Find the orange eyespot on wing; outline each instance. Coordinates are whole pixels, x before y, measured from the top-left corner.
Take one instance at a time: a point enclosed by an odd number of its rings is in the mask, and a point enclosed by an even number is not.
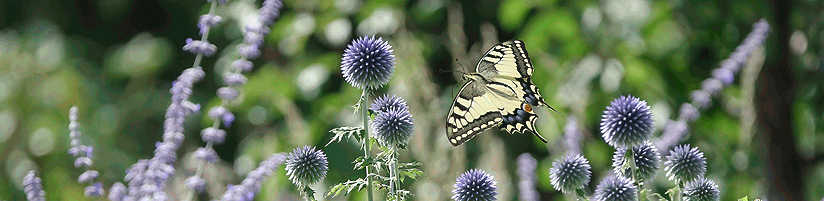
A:
[[[523,103],[522,104],[522,109],[526,111],[527,112],[532,112],[532,106],[529,104],[525,102]]]

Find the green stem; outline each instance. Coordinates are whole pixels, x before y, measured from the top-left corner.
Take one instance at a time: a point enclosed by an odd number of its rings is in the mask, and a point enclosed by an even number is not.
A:
[[[583,189],[576,189],[576,194],[580,200],[589,201],[589,200],[586,194]]]
[[[629,156],[627,160],[630,165],[630,171],[631,177],[633,181],[638,188],[636,191],[636,200],[640,201],[641,197],[640,192],[643,188],[641,185],[641,180],[640,182],[637,176],[639,174],[637,173],[638,169],[634,159],[634,152],[632,147],[627,148],[627,153]]]
[[[399,171],[398,166],[398,157],[397,148],[394,146],[392,146],[393,155],[392,162],[392,173],[393,187],[392,191],[395,195],[395,196],[399,196],[398,191],[400,188],[399,174],[398,171]],[[396,198],[398,198],[400,201],[399,197]]]
[[[361,97],[362,98],[360,108],[362,117],[364,134],[363,146],[365,158],[367,161],[370,157],[371,145],[371,138],[369,134],[368,117],[368,102],[369,102],[368,98],[369,94],[368,93],[368,89],[364,88],[363,93]],[[370,165],[366,165],[366,175],[367,185],[368,201],[373,201],[373,197],[372,180],[370,176],[371,171]]]

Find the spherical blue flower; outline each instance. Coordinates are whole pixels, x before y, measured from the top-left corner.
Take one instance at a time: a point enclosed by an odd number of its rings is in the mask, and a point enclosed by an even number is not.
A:
[[[552,163],[552,167],[550,170],[550,181],[553,187],[557,190],[566,193],[571,193],[578,189],[584,188],[585,185],[590,181],[591,173],[591,167],[589,164],[588,160],[579,154],[571,154]]]
[[[686,201],[718,201],[720,198],[720,193],[717,186],[714,181],[701,177],[686,184],[684,190],[684,196]]]
[[[607,177],[597,186],[592,200],[595,201],[632,201],[636,200],[636,196],[637,188],[630,179],[622,177]]]
[[[638,169],[636,178],[647,181],[651,180],[653,178],[660,167],[660,154],[657,148],[649,142],[645,142],[644,144],[638,146],[632,147],[632,151],[634,158],[635,164]],[[623,168],[626,162],[625,157],[628,148],[618,148],[615,153],[613,159],[613,165],[614,171],[617,175],[628,178],[632,178],[631,172],[631,168]]]
[[[323,151],[317,150],[313,147],[307,146],[296,148],[287,156],[285,161],[286,165],[285,168],[290,179],[295,185],[302,186],[316,183],[324,178],[328,170],[328,166],[327,157]]]
[[[372,123],[372,127],[373,133],[380,143],[384,146],[398,146],[405,145],[409,140],[413,132],[413,119],[407,107],[390,107],[386,112],[379,112],[377,116]]]
[[[685,182],[693,180],[703,176],[706,171],[706,160],[701,152],[695,147],[692,148],[688,145],[684,145],[680,146],[677,146],[670,151],[670,155],[666,157],[665,167],[667,177],[671,180],[678,182]]]
[[[385,96],[378,97],[371,105],[371,109],[376,112],[387,112],[390,108],[397,107],[403,107],[408,108],[406,101],[401,98],[399,98],[394,95],[388,96],[390,95],[383,95]]]
[[[395,57],[391,45],[381,38],[369,37],[364,36],[353,41],[344,52],[341,64],[341,69],[343,76],[348,83],[360,89],[375,89],[380,87],[387,83],[394,72],[395,62]]]
[[[493,176],[480,169],[473,169],[464,173],[456,179],[456,183],[452,186],[454,187],[452,199],[456,201],[485,201],[496,200],[497,190],[496,183]]]
[[[600,125],[600,130],[605,141],[612,146],[617,147],[627,147],[640,144],[647,140],[652,135],[653,125],[652,114],[649,107],[645,101],[631,96],[623,96],[612,101],[610,106],[604,111]]]

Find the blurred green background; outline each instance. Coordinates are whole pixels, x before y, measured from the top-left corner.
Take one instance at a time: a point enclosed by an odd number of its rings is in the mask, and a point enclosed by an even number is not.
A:
[[[229,106],[238,119],[229,129],[226,143],[215,147],[222,161],[205,169],[209,188],[199,199],[217,199],[229,183],[236,184],[269,154],[288,151],[300,145],[326,145],[333,127],[362,125],[351,109],[362,92],[344,82],[339,70],[341,55],[348,42],[359,35],[384,36],[394,48],[398,65],[389,84],[374,93],[399,95],[408,101],[415,119],[415,132],[408,151],[401,152],[402,161],[420,160],[427,177],[403,185],[417,195],[414,200],[447,200],[457,175],[471,168],[482,168],[495,175],[500,200],[517,200],[516,156],[527,151],[538,159],[538,187],[542,200],[573,199],[551,188],[548,175],[551,162],[564,155],[562,135],[567,118],[576,118],[583,135],[583,153],[594,168],[593,181],[587,186],[589,192],[611,169],[612,148],[597,134],[600,115],[611,100],[627,93],[648,101],[653,110],[657,137],[667,120],[677,117],[680,104],[689,101],[689,92],[700,88],[700,84],[740,43],[758,19],[767,18],[772,30],[763,49],[756,56],[764,59],[763,65],[748,65],[754,71],[738,75],[734,84],[726,89],[691,128],[684,142],[700,148],[708,160],[708,177],[720,184],[723,201],[745,196],[775,200],[818,200],[824,197],[824,93],[817,91],[824,86],[821,63],[824,34],[824,3],[819,1],[593,0],[568,1],[554,0],[453,1],[439,0],[403,1],[387,0],[286,0],[280,17],[267,35],[262,57],[256,61],[240,99]],[[169,104],[171,83],[195,58],[181,49],[186,38],[198,38],[196,23],[199,15],[208,12],[206,1],[158,0],[35,0],[31,1],[0,1],[0,157],[0,200],[25,200],[20,181],[29,170],[37,170],[43,179],[48,200],[85,200],[82,185],[75,180],[82,171],[73,167],[69,156],[68,109],[78,104],[84,143],[95,146],[94,166],[107,190],[114,182],[123,180],[126,168],[139,159],[151,158],[155,142],[161,140],[164,111]],[[444,120],[461,75],[444,71],[473,67],[483,52],[497,42],[513,39],[524,40],[536,68],[533,79],[545,98],[561,115],[540,108],[538,129],[551,143],[544,144],[531,135],[510,135],[494,129],[459,147],[452,147],[445,139]],[[222,83],[220,75],[235,58],[244,25],[254,18],[259,0],[236,0],[217,8],[225,22],[212,31],[209,40],[220,49],[214,57],[204,59],[205,79],[196,85],[191,100],[207,108],[220,103],[214,92]],[[204,144],[197,133],[212,123],[200,112],[186,121],[187,138],[179,152],[178,172],[168,188],[170,195],[184,196],[183,180],[194,172],[197,164],[189,154]],[[351,161],[361,154],[356,143],[348,142],[325,146],[331,169],[325,181],[313,188],[324,194],[332,184],[362,176],[363,171],[353,171]],[[256,200],[295,200],[300,198],[282,170],[266,182]],[[673,185],[661,173],[650,187],[661,194]],[[364,193],[331,200],[363,200]]]

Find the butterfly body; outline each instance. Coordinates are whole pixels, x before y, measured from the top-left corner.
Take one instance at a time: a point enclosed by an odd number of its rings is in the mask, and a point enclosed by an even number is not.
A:
[[[531,76],[534,70],[522,41],[516,40],[501,43],[494,46],[481,58],[476,67],[476,72],[464,74],[463,78],[467,81],[462,87],[454,101],[447,118],[446,127],[448,139],[453,146],[457,146],[469,140],[481,132],[493,127],[500,126],[510,134],[531,132],[545,142],[547,141],[535,130],[534,124],[538,117],[533,111],[534,107],[548,106],[539,93],[536,86],[531,82]]]

